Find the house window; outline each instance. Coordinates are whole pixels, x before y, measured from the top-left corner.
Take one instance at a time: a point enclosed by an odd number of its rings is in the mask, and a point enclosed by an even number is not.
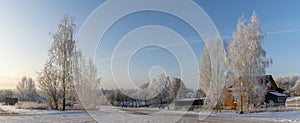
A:
[[[278,102],[285,102],[285,97],[278,97]]]

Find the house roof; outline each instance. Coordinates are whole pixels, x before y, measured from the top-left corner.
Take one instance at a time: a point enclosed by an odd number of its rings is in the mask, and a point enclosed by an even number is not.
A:
[[[206,98],[185,98],[187,99],[183,99],[175,100],[176,101],[191,101],[200,100],[204,100]]]
[[[275,87],[276,91],[281,92],[279,93],[284,93],[282,92],[287,91],[283,89],[278,87],[275,81],[272,76],[273,75],[267,75],[266,78],[268,78],[274,87]]]
[[[270,89],[271,90],[276,91],[281,93],[285,91],[284,89],[278,87],[273,78],[272,75],[266,75],[262,76],[256,76],[256,80],[257,79],[265,80],[263,81],[265,85],[266,84],[270,82],[272,86]],[[239,77],[239,79],[234,82],[233,85],[229,86],[229,88],[238,87],[240,87],[240,81],[242,81],[244,85],[244,87],[250,87],[251,89],[252,84],[246,81],[245,78],[246,77]]]
[[[276,92],[267,92],[273,95],[282,97],[282,96],[286,97],[288,95]]]

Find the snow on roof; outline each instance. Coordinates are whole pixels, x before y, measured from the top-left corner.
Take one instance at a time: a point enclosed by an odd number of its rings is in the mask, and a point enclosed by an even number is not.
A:
[[[187,99],[183,99],[175,100],[176,101],[189,101],[200,100],[204,100],[206,98],[185,98]]]
[[[281,93],[275,92],[268,92],[270,93],[277,96],[288,96],[286,95]]]

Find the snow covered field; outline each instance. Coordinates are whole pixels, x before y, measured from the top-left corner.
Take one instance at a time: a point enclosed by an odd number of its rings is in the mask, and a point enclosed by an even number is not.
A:
[[[86,111],[81,110],[71,111],[64,111],[42,110],[29,110],[15,109],[14,106],[5,106],[1,105],[0,108],[6,112],[17,113],[17,115],[7,116],[0,116],[0,122],[26,123],[33,122],[74,122],[78,123],[97,122],[91,117],[93,116],[101,122],[107,123],[116,122],[170,122],[175,118],[181,115],[184,112],[170,111],[166,111],[165,114],[157,116],[147,115],[149,113],[150,114],[154,112],[159,111],[158,109],[149,109],[145,108],[132,110],[134,111],[130,113],[127,111],[125,112],[113,107],[104,107],[99,111],[88,111],[93,114],[92,116]],[[227,113],[215,113],[211,114],[205,121],[210,122],[218,122],[216,121],[225,122],[300,122],[300,110],[298,111],[274,112],[267,112],[247,114]],[[187,115],[182,119],[188,120],[188,122],[198,122],[198,113],[194,112],[188,112]],[[138,110],[142,111],[145,113],[138,112]]]
[[[211,116],[222,117],[229,118],[227,117],[235,118],[252,119],[255,121],[257,119],[264,121],[268,121],[285,122],[300,122],[300,111],[288,111],[284,112],[267,112],[255,113],[245,114],[229,113],[225,113],[211,114]]]

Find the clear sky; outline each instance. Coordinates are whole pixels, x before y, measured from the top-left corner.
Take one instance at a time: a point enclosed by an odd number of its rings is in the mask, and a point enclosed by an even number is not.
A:
[[[65,14],[75,17],[78,30],[92,11],[104,2],[101,0],[92,0],[88,1],[82,0],[28,0],[24,1],[20,0],[2,0],[0,6],[0,57],[0,88],[15,88],[15,86],[22,76],[27,76],[36,78],[36,73],[41,69],[47,58],[47,51],[52,41],[49,33],[54,32],[61,17]],[[267,69],[267,74],[271,74],[275,77],[291,75],[300,75],[300,56],[297,56],[300,52],[300,15],[299,0],[293,0],[286,1],[282,0],[254,0],[250,1],[230,0],[223,1],[217,0],[195,0],[207,13],[215,24],[219,31],[222,37],[229,41],[232,33],[235,29],[238,18],[243,15],[248,19],[254,10],[257,12],[261,25],[262,32],[267,33],[264,40],[264,47],[267,52],[267,56],[273,59],[274,63],[271,67]],[[137,26],[149,24],[154,24],[166,26],[181,32],[184,36],[188,38],[191,46],[199,58],[203,47],[201,40],[193,40],[198,38],[189,27],[176,18],[161,13],[149,12],[145,12],[129,16],[111,28],[111,33],[107,33],[108,37],[113,37],[112,41],[102,43],[108,43],[113,46],[121,35],[127,32]],[[144,49],[135,55],[130,65],[133,80],[143,83],[148,81],[148,70],[155,65],[164,66],[166,71],[172,76],[178,76],[178,64],[172,55],[164,50],[153,47],[149,47],[150,50]],[[99,71],[103,78],[104,83],[111,83],[109,79],[105,80],[107,66],[103,65],[99,67]],[[195,82],[188,82],[193,83],[186,86],[195,88]],[[160,18],[164,21],[157,21],[151,17]],[[97,62],[103,60],[102,57],[96,57]],[[157,58],[158,54],[165,57]],[[124,26],[129,23],[134,26]],[[109,88],[110,84],[104,84]],[[99,51],[100,54],[107,54]],[[118,24],[122,28],[118,29]],[[171,24],[169,20],[173,20]]]

